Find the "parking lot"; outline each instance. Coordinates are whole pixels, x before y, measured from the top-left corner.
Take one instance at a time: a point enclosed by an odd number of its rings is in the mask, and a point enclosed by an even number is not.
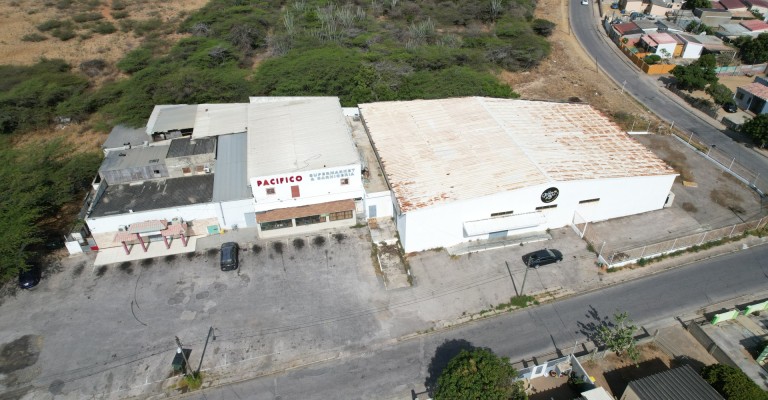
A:
[[[17,354],[26,361],[2,359],[0,389],[14,398],[27,393],[38,399],[52,396],[75,399],[102,394],[108,399],[176,390],[170,386],[171,362],[175,352],[174,335],[193,351],[189,361],[196,368],[208,330],[213,326],[215,338],[209,345],[202,366],[210,380],[236,380],[372,348],[404,336],[448,325],[467,316],[491,309],[520,292],[525,271],[521,255],[548,245],[544,242],[452,257],[444,251],[422,253],[409,258],[415,286],[386,292],[372,264],[368,228],[352,228],[262,242],[246,229],[225,235],[201,239],[195,253],[92,268],[92,259],[84,256],[69,258],[45,273],[43,282],[32,291],[14,291],[3,296],[0,317],[2,351]],[[561,262],[528,271],[524,294],[571,290],[576,283],[597,278],[593,260],[576,234],[568,228],[552,232],[565,259]],[[223,273],[218,266],[218,246],[229,239],[239,242],[242,249],[240,270]]]

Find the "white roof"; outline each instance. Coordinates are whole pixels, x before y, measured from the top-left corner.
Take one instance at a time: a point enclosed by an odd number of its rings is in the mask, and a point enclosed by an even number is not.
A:
[[[179,105],[155,105],[148,121],[146,130],[147,134],[151,135],[156,132],[167,132],[173,130],[189,129],[194,128],[195,116],[197,105],[190,105],[183,104]]]
[[[247,130],[248,112],[248,103],[230,103],[228,104],[201,104],[197,106],[194,128],[192,134],[192,138],[198,138],[245,132]]]
[[[615,398],[608,394],[603,387],[598,387],[581,393],[582,398],[585,400],[612,400]]]
[[[372,103],[360,105],[361,114],[402,212],[429,206],[437,203],[474,198],[550,182],[576,180],[676,174],[664,162],[624,132],[597,110],[588,105],[474,97],[463,98]]]
[[[347,124],[337,97],[252,97],[248,109],[248,178],[356,164],[360,162],[358,153],[352,138],[350,128]]]

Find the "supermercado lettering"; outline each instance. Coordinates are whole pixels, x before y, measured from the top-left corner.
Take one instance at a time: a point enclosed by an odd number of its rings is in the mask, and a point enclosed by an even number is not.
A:
[[[311,181],[331,179],[337,178],[341,178],[354,176],[355,170],[354,168],[346,168],[344,169],[332,170],[309,174]]]
[[[257,180],[257,187],[268,185],[275,185],[287,183],[292,183],[301,182],[304,178],[300,175],[295,175],[297,176],[292,176],[273,178],[261,180]]]

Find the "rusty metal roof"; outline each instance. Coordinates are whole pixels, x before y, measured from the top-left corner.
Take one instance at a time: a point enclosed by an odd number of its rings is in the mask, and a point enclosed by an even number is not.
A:
[[[549,182],[676,174],[673,170],[641,144],[630,137],[600,112],[588,105],[473,97],[462,98],[372,103],[359,106],[374,146],[382,162],[385,174],[395,194],[401,210],[405,212],[440,203],[474,198]]]

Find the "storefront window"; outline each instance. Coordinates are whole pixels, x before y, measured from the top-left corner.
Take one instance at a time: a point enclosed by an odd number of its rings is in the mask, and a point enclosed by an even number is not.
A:
[[[314,224],[325,222],[325,219],[319,215],[314,215],[312,216],[311,216],[296,218],[296,225],[299,226]]]
[[[288,228],[293,226],[291,218],[286,220],[283,220],[267,222],[264,222],[260,224],[262,231],[278,229],[284,228]]]
[[[348,211],[344,211],[340,212],[332,213],[329,214],[329,220],[332,221],[340,220],[349,219],[353,218],[353,212],[354,211],[350,210]]]

